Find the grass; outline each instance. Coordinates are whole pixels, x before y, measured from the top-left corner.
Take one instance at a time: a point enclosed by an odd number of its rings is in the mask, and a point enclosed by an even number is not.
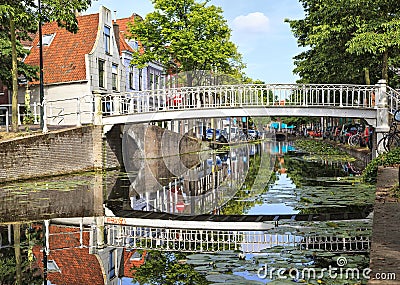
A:
[[[18,131],[20,132],[0,132],[0,142],[3,141],[16,138],[23,137],[32,134],[32,132]]]

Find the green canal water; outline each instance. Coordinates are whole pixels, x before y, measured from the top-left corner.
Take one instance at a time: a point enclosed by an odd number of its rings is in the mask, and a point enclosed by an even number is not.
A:
[[[347,162],[356,163],[342,153],[310,154],[289,143],[262,142],[255,144],[243,145],[215,151],[203,152],[187,158],[179,158],[184,166],[176,168],[173,158],[161,160],[141,161],[137,167],[127,173],[112,171],[101,173],[88,173],[0,185],[0,238],[0,284],[13,284],[17,273],[15,264],[21,264],[23,284],[42,284],[40,250],[43,246],[42,220],[57,219],[58,226],[69,227],[71,218],[110,215],[117,215],[129,211],[151,211],[190,216],[201,214],[231,215],[317,214],[371,211],[375,192],[374,187],[363,183],[358,175],[348,174]],[[275,246],[264,248],[261,253],[249,254],[228,250],[211,254],[136,250],[135,257],[142,262],[135,268],[122,268],[117,264],[126,262],[123,255],[113,258],[119,272],[105,270],[108,277],[116,276],[110,284],[319,284],[365,284],[368,276],[362,272],[369,266],[369,253],[336,253],[321,249],[307,249],[296,246]],[[300,221],[282,220],[272,232],[278,234],[310,236],[353,237],[362,233],[367,236],[371,231],[371,219],[353,221]],[[76,248],[85,251],[85,255],[75,255],[84,269],[89,263],[89,249],[70,242],[68,246],[62,245],[56,249],[61,253]],[[61,272],[48,272],[48,284],[57,284],[55,280],[67,272],[69,265],[59,263]],[[15,228],[20,228],[20,262],[16,263]],[[102,262],[112,262],[106,256]],[[75,243],[80,235],[75,234]]]

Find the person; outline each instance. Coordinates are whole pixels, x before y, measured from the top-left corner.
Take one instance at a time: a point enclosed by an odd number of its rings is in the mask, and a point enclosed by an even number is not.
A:
[[[370,150],[372,150],[373,144],[373,128],[369,126],[368,127],[369,131],[368,136],[368,140],[367,145]]]

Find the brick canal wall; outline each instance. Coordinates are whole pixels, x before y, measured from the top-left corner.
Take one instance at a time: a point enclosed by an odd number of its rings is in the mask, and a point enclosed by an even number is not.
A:
[[[101,165],[101,127],[86,126],[84,127],[54,131],[47,134],[41,134],[5,141],[0,143],[0,182],[44,176],[48,176],[72,173],[77,172],[91,170]]]
[[[26,137],[0,142],[0,183],[9,181],[66,174],[101,169],[123,168],[124,163],[122,152],[124,126],[116,125],[103,136],[101,126],[89,126],[53,131],[47,134],[38,134]],[[202,143],[195,139],[177,134],[155,126],[138,125],[130,130],[138,145],[144,147],[139,150],[144,154],[141,158],[151,158],[190,152],[200,150]]]

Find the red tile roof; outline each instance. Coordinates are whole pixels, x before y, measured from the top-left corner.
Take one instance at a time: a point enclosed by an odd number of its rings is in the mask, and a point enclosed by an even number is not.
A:
[[[120,53],[121,55],[122,51],[127,51],[134,52],[134,51],[129,45],[126,41],[127,37],[128,37],[132,34],[129,31],[128,23],[133,23],[134,21],[135,15],[131,15],[133,16],[127,18],[117,19],[116,22],[118,24],[120,32],[119,41],[120,49]]]
[[[65,227],[50,225],[49,229],[50,235],[49,241],[50,251],[48,258],[48,260],[54,260],[59,268],[61,272],[48,272],[48,279],[52,284],[63,285],[72,285],[93,284],[100,285],[105,283],[101,266],[96,256],[92,254],[89,254],[88,248],[79,248],[79,228]],[[32,251],[36,257],[38,266],[43,269],[41,246],[35,246]],[[83,244],[87,246],[89,243],[89,232],[83,232]]]
[[[66,29],[58,27],[57,23],[53,22],[43,25],[42,31],[43,35],[55,33],[55,37],[49,46],[43,46],[44,74],[44,83],[47,84],[86,80],[86,73],[85,54],[88,54],[94,46],[97,35],[99,18],[99,13],[77,17],[79,29],[76,34],[70,33]],[[34,40],[30,55],[26,58],[25,63],[33,65],[39,66],[39,49],[38,44],[39,38],[37,34]]]
[[[125,248],[123,253],[124,263],[124,270],[123,274],[126,278],[127,277],[133,278],[135,270],[134,269],[135,267],[139,267],[145,263],[145,257],[147,254],[146,250],[145,252],[144,250],[142,254],[141,252],[141,256],[140,260],[134,260],[130,258],[135,254],[136,250],[130,251],[126,251],[126,249]]]
[[[131,36],[131,34],[129,31],[129,27],[128,23],[134,23],[136,17],[141,18],[138,14],[134,14],[133,15],[127,18],[117,19],[116,22],[118,24],[120,32],[120,54],[125,50],[132,52],[134,52],[134,50],[130,47],[126,41],[127,38]],[[143,48],[140,42],[139,41],[140,53],[144,52]]]
[[[140,17],[135,14],[133,14],[133,15],[127,18],[125,18],[117,19],[116,21],[119,26],[120,32],[122,34],[125,36],[130,36],[131,34],[129,31],[128,23],[134,23],[135,17]]]

